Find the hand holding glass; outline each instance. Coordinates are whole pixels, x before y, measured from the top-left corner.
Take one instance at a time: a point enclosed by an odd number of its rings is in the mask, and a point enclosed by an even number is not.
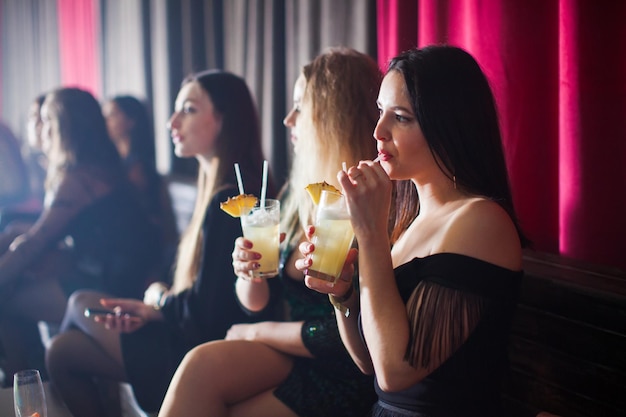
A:
[[[278,269],[279,248],[280,236],[279,230],[280,216],[280,201],[272,199],[265,199],[265,207],[255,206],[248,214],[241,216],[241,221],[244,237],[253,243],[253,250],[261,254],[261,258],[259,261],[260,267],[252,272],[254,277],[268,278],[278,275]]]
[[[14,374],[14,399],[15,413],[16,417],[47,417],[47,410],[43,386],[40,374],[37,369],[20,371]]]
[[[339,278],[347,255],[352,245],[354,235],[344,195],[331,191],[323,190],[320,195],[320,199],[317,209],[315,225],[315,233],[312,240],[316,248],[312,254],[312,266],[307,270],[306,275],[334,282]]]

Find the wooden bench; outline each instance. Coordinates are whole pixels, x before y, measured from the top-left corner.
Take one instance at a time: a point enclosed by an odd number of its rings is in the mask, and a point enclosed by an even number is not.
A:
[[[618,269],[588,264],[553,255],[527,252],[524,258],[526,275],[523,283],[520,303],[513,323],[510,353],[512,370],[505,383],[505,405],[507,417],[533,417],[543,412],[565,417],[626,417],[626,272]]]

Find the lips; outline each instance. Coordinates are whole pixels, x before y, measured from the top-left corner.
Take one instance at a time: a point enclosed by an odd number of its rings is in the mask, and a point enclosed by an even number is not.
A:
[[[387,161],[391,159],[392,157],[392,155],[387,152],[383,151],[384,150],[379,150],[378,153],[378,157],[379,161]]]

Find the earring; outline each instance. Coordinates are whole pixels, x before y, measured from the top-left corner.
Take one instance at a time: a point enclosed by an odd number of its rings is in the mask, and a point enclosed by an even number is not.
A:
[[[453,177],[453,182],[454,188],[456,191],[457,187],[456,177],[454,174]]]

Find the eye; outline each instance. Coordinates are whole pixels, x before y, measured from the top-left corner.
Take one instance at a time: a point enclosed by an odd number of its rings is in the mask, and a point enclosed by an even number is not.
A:
[[[411,118],[398,113],[396,113],[395,116],[396,120],[402,123],[410,122],[411,120]]]
[[[184,114],[188,114],[195,113],[195,109],[194,107],[189,105],[184,105],[182,111]]]

